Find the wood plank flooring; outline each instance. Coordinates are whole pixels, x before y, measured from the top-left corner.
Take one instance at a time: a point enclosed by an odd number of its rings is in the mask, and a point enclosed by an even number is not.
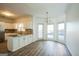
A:
[[[0,54],[8,53],[7,45],[7,41],[3,41],[5,42],[0,42]]]
[[[70,54],[66,47],[64,47],[66,46],[62,44],[57,42],[49,41],[38,41],[34,42],[18,50],[14,52],[9,52],[9,54],[7,55],[12,56],[70,56]]]

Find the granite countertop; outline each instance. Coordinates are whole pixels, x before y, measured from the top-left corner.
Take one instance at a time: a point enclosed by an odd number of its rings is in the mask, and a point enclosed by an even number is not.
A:
[[[22,35],[20,35],[7,35],[10,37],[18,37]]]
[[[18,37],[25,36],[29,36],[27,35],[8,35],[8,37]]]

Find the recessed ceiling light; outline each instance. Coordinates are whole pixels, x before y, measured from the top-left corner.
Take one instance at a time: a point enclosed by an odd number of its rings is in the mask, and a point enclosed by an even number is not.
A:
[[[7,11],[5,11],[3,12],[0,13],[6,16],[16,16],[14,14]]]
[[[16,15],[8,11],[1,11],[0,14],[1,14],[8,17],[15,17]]]

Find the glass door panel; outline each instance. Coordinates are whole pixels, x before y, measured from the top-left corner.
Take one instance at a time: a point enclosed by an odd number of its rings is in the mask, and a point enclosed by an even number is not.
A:
[[[38,24],[38,37],[39,39],[43,39],[43,24]]]
[[[65,29],[64,25],[65,27],[64,23],[60,23],[59,25],[58,23],[58,37],[59,41],[63,43],[64,41],[64,39]]]
[[[51,41],[54,37],[54,25],[53,24],[49,24],[48,26],[47,24],[47,39],[50,40],[51,38]]]

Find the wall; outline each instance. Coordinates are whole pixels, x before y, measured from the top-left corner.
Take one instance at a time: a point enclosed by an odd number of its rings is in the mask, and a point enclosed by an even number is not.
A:
[[[63,22],[65,22],[65,15],[61,17],[52,18],[54,17],[52,17],[48,18],[48,23],[45,21],[47,21],[46,18],[37,17],[33,17],[33,35],[34,33],[33,38],[37,40],[38,40],[38,29],[37,25],[39,24],[43,24],[44,26],[44,33],[43,31],[44,36],[44,40],[47,40],[47,24],[54,24],[54,33],[55,31],[54,35],[54,39],[52,40],[57,41],[58,41],[58,35],[57,37],[58,33],[57,31],[59,31],[57,29],[58,25],[57,27],[58,23]]]
[[[16,20],[12,19],[0,16],[0,22],[10,23],[14,23],[15,21]]]
[[[32,29],[32,16],[25,16],[21,17],[17,19],[16,18],[15,25],[16,27],[16,24],[24,23],[23,24],[26,29]]]
[[[14,29],[15,28],[14,23],[5,23],[5,29]]]
[[[14,29],[15,28],[14,20],[0,17],[0,25],[2,25],[2,27],[3,29]],[[9,35],[14,33],[5,33],[5,40],[9,39],[7,38],[7,35]],[[6,31],[4,30],[4,31]],[[15,33],[14,34],[15,34]]]
[[[59,37],[58,39],[58,24],[60,23],[64,23],[65,25],[65,15],[57,17],[51,18],[53,17],[49,18],[49,20],[48,24],[54,24],[54,39],[52,40],[57,41],[63,43],[65,43],[65,37],[62,41]],[[64,32],[66,32],[65,29]],[[66,35],[63,36],[66,37]]]
[[[16,29],[16,24],[23,23],[26,29],[27,28],[32,28],[32,17],[23,17],[19,18],[15,20],[3,18],[0,18],[0,22],[4,23],[4,28],[7,29]]]
[[[9,19],[0,17],[0,22],[4,23],[3,24],[4,29],[13,29],[14,27],[14,20],[13,19]]]
[[[43,24],[45,26],[44,22],[45,22],[44,18],[33,17],[33,39],[35,40],[39,40],[38,37],[38,30],[36,29],[38,29],[37,25],[39,24]],[[44,28],[44,30],[45,30],[45,29]],[[44,32],[44,34],[45,34],[45,33]],[[44,37],[45,39],[45,36]]]
[[[68,7],[68,9],[66,13],[66,44],[71,54],[75,56],[79,56],[79,45],[78,47],[79,43],[79,4],[70,4]]]

